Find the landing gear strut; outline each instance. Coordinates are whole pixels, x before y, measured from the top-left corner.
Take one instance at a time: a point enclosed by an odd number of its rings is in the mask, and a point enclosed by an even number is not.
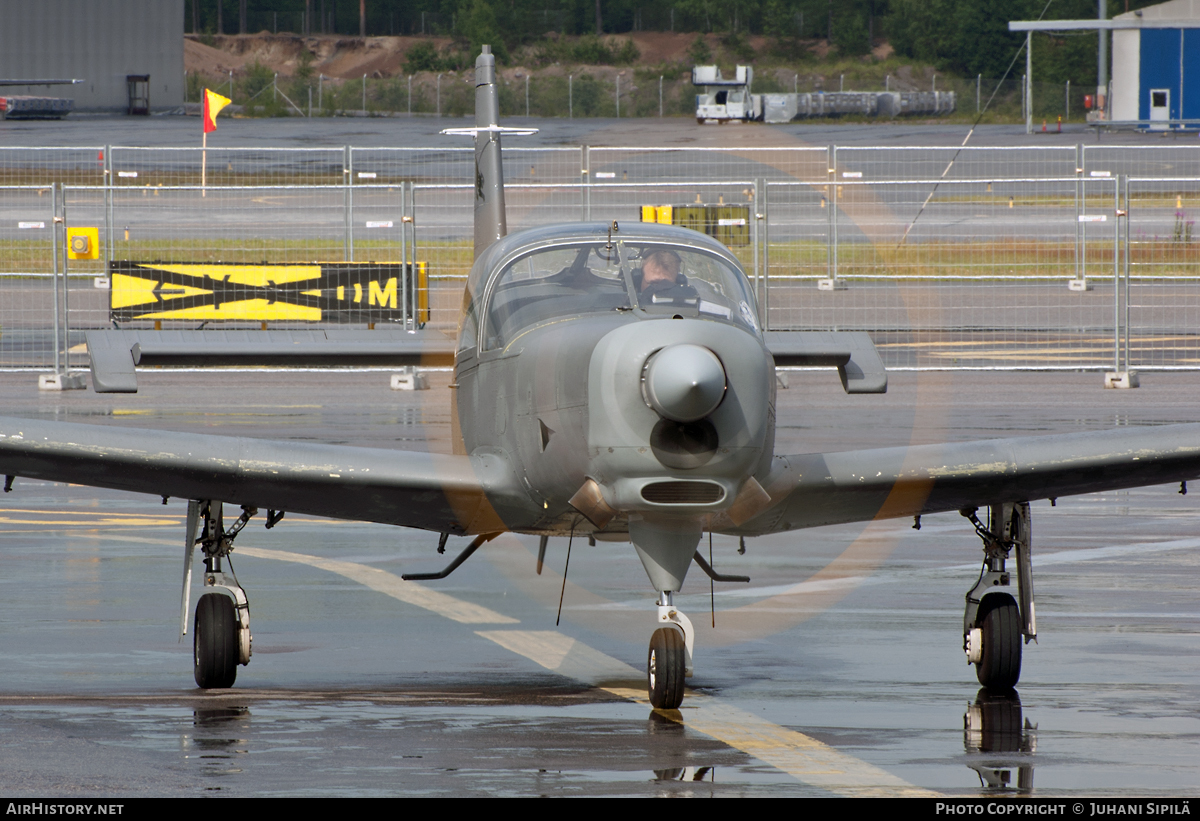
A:
[[[683,701],[685,679],[693,675],[692,653],[694,642],[694,630],[688,617],[674,607],[672,591],[661,591],[658,603],[658,621],[665,625],[654,632],[649,645],[647,669],[648,693],[652,706],[658,709],[677,709]]]
[[[977,678],[982,685],[992,690],[1009,690],[1015,686],[1020,676],[1023,637],[1025,643],[1036,638],[1031,559],[1031,530],[1029,504],[1022,502],[989,506],[989,521],[987,527],[975,516],[975,508],[960,512],[971,521],[984,544],[985,557],[979,580],[967,594],[964,618],[964,648],[969,663],[976,665]],[[1017,580],[1015,592],[1010,573],[1006,569],[1006,559],[1016,548]]]
[[[230,565],[228,572],[222,571],[222,560],[228,560],[236,536],[256,512],[256,508],[244,506],[240,517],[227,532],[223,526],[223,504],[219,501],[194,501],[189,501],[185,547],[181,626],[181,638],[186,632],[192,557],[195,546],[199,546],[204,554],[204,586],[220,592],[210,592],[202,596],[197,605],[194,624],[194,677],[198,686],[207,689],[228,688],[234,684],[237,664],[248,665],[252,653],[248,600]]]

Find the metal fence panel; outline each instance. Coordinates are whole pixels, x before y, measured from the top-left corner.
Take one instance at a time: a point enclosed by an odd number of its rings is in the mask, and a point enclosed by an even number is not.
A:
[[[1129,222],[1123,260],[1127,285],[1128,325],[1125,330],[1128,338],[1129,366],[1135,368],[1200,368],[1200,232],[1196,227],[1196,218],[1200,211],[1200,176],[1155,179],[1130,178],[1127,183]]]
[[[1136,177],[1191,177],[1200,176],[1200,144],[1183,145],[1169,143],[1164,145],[1112,146],[1091,144],[1082,146],[1083,175],[1088,178],[1127,176]]]
[[[0,367],[50,368],[54,362],[53,314],[54,302],[52,249],[54,241],[54,211],[51,184],[0,187]]]
[[[47,185],[53,182],[78,185],[102,185],[105,180],[106,153],[103,146],[58,148],[54,147],[24,147],[0,146],[0,185],[12,186],[29,185]]]
[[[587,166],[591,180],[595,185],[610,180],[618,182],[662,182],[707,179],[741,180],[752,179],[817,181],[828,179],[829,150],[825,147],[741,148],[646,148],[594,147],[586,151]]]
[[[1077,152],[1074,146],[987,147],[964,146],[932,147],[849,147],[837,146],[831,150],[833,175],[839,181],[861,180],[865,182],[887,180],[940,179],[962,179],[981,180],[1024,177],[1029,178],[1071,177],[1076,174]]]
[[[756,282],[770,327],[871,330],[890,367],[1119,367],[1122,345],[1132,348],[1125,368],[1200,368],[1200,347],[1193,332],[1200,314],[1200,264],[1193,215],[1200,211],[1200,145],[989,148],[797,147],[771,148],[505,148],[509,231],[562,221],[638,221],[642,205],[716,205],[745,207],[750,243],[732,248]],[[53,184],[63,184],[61,208],[68,227],[99,227],[103,259],[62,261],[69,285],[71,366],[86,365],[81,330],[109,325],[108,292],[92,286],[111,260],[248,263],[421,261],[428,265],[432,326],[451,332],[457,325],[464,279],[471,265],[474,151],[466,146],[434,149],[208,149],[205,186],[200,148],[0,148],[0,367],[54,367]],[[1128,172],[1127,221],[1119,217],[1115,194]]]
[[[1077,269],[1096,280],[1113,276],[1113,182],[1109,180],[1107,202],[1097,199],[1084,205],[1087,217],[1100,210],[1103,221],[1083,223],[1091,241],[1076,245],[1078,223],[1075,179],[932,180],[894,183],[848,180],[828,185],[768,184],[769,328],[778,329],[866,330],[872,332],[889,367],[1101,367],[1111,360],[1113,317],[1111,290],[1072,291],[1067,286]]]

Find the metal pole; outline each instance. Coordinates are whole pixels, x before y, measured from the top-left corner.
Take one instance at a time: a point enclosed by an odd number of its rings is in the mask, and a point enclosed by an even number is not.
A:
[[[1107,48],[1108,42],[1107,33],[1104,29],[1098,29],[1098,62],[1097,105],[1101,119],[1106,119],[1105,114],[1107,110],[1108,69]],[[1098,0],[1098,19],[1102,20],[1107,19],[1107,7],[1106,0]]]
[[[318,97],[318,108],[323,111],[323,74],[319,74]]]
[[[615,83],[616,93],[615,101],[616,103],[616,117],[619,118],[620,116],[620,76],[619,73],[616,77],[616,85]]]
[[[769,183],[764,177],[762,181],[761,192],[762,198],[760,204],[763,217],[762,224],[763,265],[764,279],[764,328],[769,331],[771,325],[770,308],[770,292],[769,231],[770,227],[769,206]]]
[[[410,217],[409,228],[409,238],[408,242],[409,258],[412,268],[412,274],[414,281],[416,276],[416,265],[418,254],[416,236],[416,223],[415,184],[410,181],[408,187],[408,213]],[[417,301],[414,296],[413,305],[414,322],[413,327],[417,327],[416,316],[419,310]],[[416,289],[414,284],[414,294]]]
[[[664,76],[660,75],[659,82],[659,115],[661,119],[663,116],[663,77]]]
[[[1065,84],[1065,115],[1064,119],[1069,121],[1070,109],[1070,80],[1068,79]]]
[[[59,212],[59,190],[61,183],[56,182],[51,185],[52,203],[52,248],[53,270],[52,283],[53,303],[54,341],[54,369],[56,374],[61,373],[60,356],[60,324],[58,286],[60,268],[59,263],[60,242],[59,237],[59,227],[61,219]]]
[[[1131,260],[1130,237],[1131,231],[1130,224],[1131,220],[1129,184],[1127,175],[1122,185],[1124,197],[1124,234],[1123,241],[1124,249],[1123,258],[1124,280],[1124,362],[1126,371],[1130,371],[1130,338],[1131,334],[1130,311],[1130,272]]]
[[[441,117],[440,100],[440,82],[443,74],[438,73],[436,80],[436,113],[438,117]]]
[[[312,118],[312,90],[310,85],[307,90],[308,92],[308,112],[307,114],[308,118]]]
[[[409,75],[407,79],[408,95],[408,99],[407,112],[409,116],[411,116],[412,110],[412,75]]]
[[[229,96],[231,100],[233,96],[233,72],[231,69],[229,72]]]
[[[352,150],[347,144],[344,148],[344,166],[343,170],[344,186],[344,260],[353,262],[353,221],[352,186]]]
[[[979,114],[981,110],[981,74],[977,74],[977,79],[976,100],[977,108],[977,114]]]
[[[367,74],[362,75],[362,109],[365,117],[366,113],[366,88]]]
[[[1083,210],[1084,183],[1083,170],[1083,152],[1081,144],[1077,144],[1075,169],[1076,173],[1075,198],[1076,228],[1075,235],[1075,267],[1077,279],[1085,279],[1086,273],[1084,255],[1084,235],[1083,224],[1080,220]]]
[[[573,75],[569,75],[568,82],[569,80],[569,118],[573,118]]]
[[[1120,364],[1120,353],[1121,349],[1120,338],[1121,331],[1120,326],[1120,280],[1119,235],[1120,229],[1119,216],[1114,219],[1112,240],[1113,274],[1114,324],[1114,371],[1119,373],[1121,369]],[[1113,210],[1114,214],[1119,214],[1120,206],[1120,182],[1124,175],[1120,175],[1114,179],[1114,199]]]
[[[63,334],[63,373],[69,373],[69,351],[70,347],[69,338],[69,271],[68,256],[66,187],[60,183],[61,196],[59,202],[62,219],[62,280],[63,316],[62,320]]]
[[[401,307],[404,329],[409,330],[408,317],[409,276],[408,271],[407,238],[407,228],[408,220],[406,194],[407,181],[400,181],[400,210],[401,214],[400,227],[401,286]]]
[[[105,220],[106,256],[105,276],[111,276],[111,264],[114,258],[113,249],[113,190],[112,186],[113,176],[113,167],[111,151],[111,145],[105,145],[105,156],[104,178],[105,188],[105,203],[106,207]]]
[[[582,164],[581,171],[582,195],[583,221],[590,221],[590,147],[585,144],[582,148]]]
[[[276,72],[273,77],[272,87],[273,89],[273,103],[277,101],[278,96],[277,85],[277,81],[278,73]]]
[[[1033,130],[1033,119],[1032,110],[1033,106],[1032,91],[1032,57],[1031,53],[1032,37],[1032,31],[1028,31],[1026,41],[1026,72],[1025,76],[1026,92],[1026,134],[1032,134]]]
[[[528,72],[525,77],[525,91],[526,113],[526,117],[530,117],[530,78]]]
[[[761,178],[755,178],[754,185],[753,199],[751,203],[750,224],[748,228],[751,234],[753,250],[753,279],[755,296],[760,308],[760,326],[763,322],[762,307],[764,301],[762,297],[762,273],[760,267],[760,228],[761,214],[760,210],[761,200]]]

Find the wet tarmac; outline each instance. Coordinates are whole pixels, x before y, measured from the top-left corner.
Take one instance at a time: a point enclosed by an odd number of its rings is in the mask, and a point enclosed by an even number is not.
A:
[[[255,655],[230,692],[202,692],[192,682],[190,637],[178,642],[184,502],[18,479],[0,504],[0,792],[8,796],[381,795],[921,795],[1148,796],[1200,794],[1200,589],[1196,497],[1167,486],[1034,503],[1033,527],[1039,642],[1027,646],[1018,696],[982,694],[960,648],[963,596],[976,579],[981,550],[969,524],[956,514],[874,523],[751,539],[740,556],[735,539],[714,538],[716,568],[752,576],[748,585],[710,585],[695,571],[677,601],[697,625],[696,673],[681,711],[655,715],[645,701],[643,668],[655,597],[629,544],[573,542],[561,626],[554,627],[567,540],[552,540],[543,576],[535,575],[536,538],[501,536],[442,582],[401,583],[399,573],[442,568],[436,534],[292,515],[268,532],[257,518],[238,538],[233,564],[250,596]],[[1149,373],[1133,391],[1104,391],[1099,373],[893,373],[887,396],[845,396],[833,372],[793,372],[779,399],[779,453],[1197,421],[1200,374]],[[385,372],[146,372],[135,396],[37,392],[34,374],[0,373],[4,415],[419,450],[449,451],[448,373],[434,373],[430,392],[392,392]]]

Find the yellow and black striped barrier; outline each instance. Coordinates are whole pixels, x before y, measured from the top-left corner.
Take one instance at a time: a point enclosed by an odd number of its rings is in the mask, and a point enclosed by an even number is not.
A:
[[[429,321],[427,262],[420,261],[408,265],[410,277],[405,277],[403,263],[347,262],[278,263],[274,264],[137,262],[113,261],[110,267],[110,314],[113,321],[158,320],[355,323],[400,322],[415,317],[418,325]],[[403,290],[406,280],[409,286],[407,298]]]

